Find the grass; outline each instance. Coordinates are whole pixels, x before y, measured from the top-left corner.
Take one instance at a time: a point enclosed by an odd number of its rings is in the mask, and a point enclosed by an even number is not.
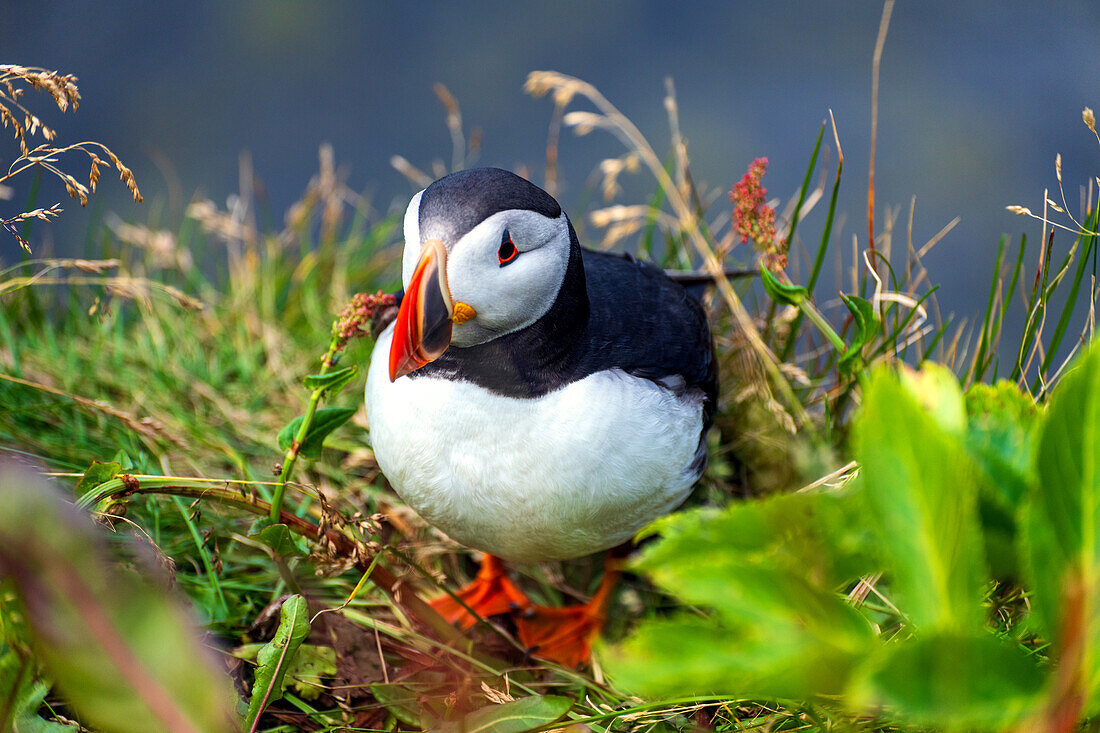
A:
[[[69,493],[92,462],[118,459],[135,479],[126,499],[96,504],[123,555],[134,544],[152,548],[217,641],[213,643],[243,690],[250,687],[252,669],[231,652],[274,633],[273,611],[288,592],[305,593],[319,619],[310,642],[334,647],[337,661],[317,682],[294,688],[262,718],[261,730],[406,730],[509,699],[554,693],[572,698],[571,724],[618,730],[712,728],[716,730],[885,729],[883,720],[842,716],[818,706],[701,698],[642,701],[614,687],[597,664],[581,673],[527,658],[505,626],[483,624],[460,637],[426,625],[418,598],[463,583],[473,570],[466,551],[421,522],[390,491],[370,451],[358,382],[331,403],[360,409],[350,423],[331,435],[319,460],[304,460],[291,477],[275,436],[311,399],[300,379],[319,370],[331,322],[354,293],[397,290],[401,213],[380,213],[337,179],[331,150],[321,149],[319,171],[279,228],[257,224],[254,191],[240,191],[234,211],[197,199],[178,232],[109,220],[95,234],[103,249],[91,260],[26,260],[0,273],[0,448],[43,471]],[[727,264],[752,265],[756,255],[738,243],[723,190],[702,190],[692,178],[671,83],[666,102],[673,134],[665,157],[592,85],[554,72],[534,72],[527,91],[554,100],[546,174],[553,184],[561,129],[610,132],[626,150],[600,164],[597,187],[614,196],[618,177],[645,171],[654,180],[653,195],[637,206],[609,205],[586,213],[607,246],[632,244],[669,268],[702,267],[717,285],[706,297],[720,360],[722,389],[709,469],[693,502],[723,504],[743,496],[785,491],[848,470],[845,439],[850,416],[860,400],[860,374],[874,362],[936,358],[971,384],[1007,374],[1041,399],[1062,368],[1060,348],[1080,312],[1083,285],[1094,300],[1096,206],[1086,213],[1074,245],[1052,270],[1053,248],[1045,235],[1037,273],[1028,270],[1023,239],[1014,257],[1003,239],[981,322],[969,330],[938,318],[934,288],[920,260],[940,237],[918,247],[897,225],[897,211],[881,218],[873,246],[847,260],[848,303],[812,298],[825,262],[844,259],[831,234],[844,163],[838,130],[823,123],[801,188],[776,219],[788,238],[790,261],[779,304],[761,287],[727,277]],[[525,585],[537,601],[556,603],[592,593],[602,564],[597,560],[523,567]],[[281,481],[287,481],[282,520],[312,539],[309,558],[274,552],[249,530],[254,519],[267,514]],[[615,603],[607,636],[620,639],[637,619],[659,613],[673,604],[640,579],[629,578]],[[452,168],[468,165],[478,146],[464,137],[457,101],[441,90],[455,147]],[[1015,353],[1002,340],[1007,313],[1022,289],[1028,321]],[[896,612],[872,580],[861,591],[896,631]],[[1022,602],[1014,586],[996,598],[1011,629]],[[340,364],[367,364],[369,338],[351,341]],[[19,633],[3,625],[5,650],[26,653]],[[0,615],[15,613],[12,589],[0,584]],[[394,165],[415,180],[431,179],[400,158]],[[59,698],[49,697],[49,711],[73,717]],[[594,110],[569,110],[584,101]]]

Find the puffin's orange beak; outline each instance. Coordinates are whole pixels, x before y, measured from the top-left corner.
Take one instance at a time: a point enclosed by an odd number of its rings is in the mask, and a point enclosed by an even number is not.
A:
[[[391,381],[408,374],[440,357],[450,344],[453,322],[462,323],[476,315],[473,308],[463,303],[454,303],[449,290],[446,273],[447,250],[441,240],[433,239],[425,242],[420,257],[400,306],[392,339],[389,363],[389,372]]]

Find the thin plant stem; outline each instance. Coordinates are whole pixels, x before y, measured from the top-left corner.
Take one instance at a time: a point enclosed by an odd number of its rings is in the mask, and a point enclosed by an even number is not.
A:
[[[302,444],[308,434],[325,388],[319,387],[312,391],[306,412],[295,436],[286,452],[280,475],[274,490],[269,518],[272,523],[278,523],[282,508],[287,482],[291,476],[299,455]],[[319,374],[326,374],[334,362],[335,356],[339,348],[338,336],[334,333],[330,346],[323,360]]]

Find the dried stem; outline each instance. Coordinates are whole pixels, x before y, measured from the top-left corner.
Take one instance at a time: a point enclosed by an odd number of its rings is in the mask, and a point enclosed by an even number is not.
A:
[[[48,92],[62,112],[78,108],[80,99],[76,76],[38,68],[13,65],[0,65],[0,123],[5,128],[11,128],[19,146],[20,155],[11,162],[6,173],[0,174],[0,184],[34,167],[42,168],[64,182],[68,194],[85,206],[89,195],[95,192],[101,173],[101,167],[113,167],[118,171],[120,179],[138,203],[144,201],[131,170],[104,144],[92,140],[61,146],[51,144],[57,132],[44,123],[20,101],[27,89]],[[0,218],[0,226],[14,236],[25,251],[30,252],[30,245],[15,226],[32,218],[48,221],[63,211],[57,203],[47,208],[25,212],[9,218]],[[87,155],[91,165],[86,184],[59,167],[59,157],[72,151]],[[31,147],[27,139],[40,134],[47,142]]]
[[[536,71],[529,74],[524,88],[532,95],[540,96],[552,91],[555,104],[566,104],[578,93],[593,103],[601,113],[573,112],[564,116],[564,123],[575,128],[580,135],[597,128],[605,129],[613,134],[647,166],[660,185],[682,228],[703,260],[706,271],[712,276],[720,294],[768,375],[770,384],[782,392],[787,408],[793,412],[799,424],[807,423],[808,416],[778,367],[778,360],[763,340],[750,315],[733,288],[713,248],[702,233],[702,224],[693,208],[670,176],[659,158],[640,130],[592,85],[574,77],[549,71]]]

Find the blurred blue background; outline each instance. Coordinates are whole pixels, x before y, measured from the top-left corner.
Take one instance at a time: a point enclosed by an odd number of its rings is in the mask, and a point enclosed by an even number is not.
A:
[[[353,188],[367,193],[380,214],[405,204],[414,188],[388,164],[394,153],[429,171],[433,159],[450,160],[450,140],[431,84],[442,81],[461,103],[466,128],[481,127],[485,138],[479,164],[526,168],[541,183],[551,102],[526,96],[521,85],[531,69],[554,69],[592,82],[642,129],[661,154],[668,149],[668,124],[662,104],[665,76],[675,79],[683,128],[697,181],[728,190],[756,156],[769,156],[768,193],[786,198],[797,191],[820,123],[833,109],[846,159],[840,210],[847,217],[838,239],[849,253],[853,232],[866,244],[865,205],[871,109],[871,61],[882,8],[879,2],[600,2],[562,0],[552,3],[180,2],[0,1],[0,62],[47,67],[79,75],[83,102],[76,115],[42,115],[61,130],[60,141],[99,140],[111,146],[134,171],[147,203],[135,206],[113,178],[84,212],[51,181],[44,181],[40,203],[61,200],[66,210],[59,222],[36,228],[36,246],[61,254],[84,252],[95,205],[129,219],[174,228],[196,190],[220,203],[237,188],[239,153],[248,150],[277,217],[300,194],[317,165],[318,145],[331,142]],[[880,223],[885,205],[902,205],[902,229],[912,195],[918,197],[913,237],[918,246],[958,214],[963,219],[927,259],[946,311],[973,314],[982,298],[1000,234],[1038,236],[1039,224],[1005,212],[1006,203],[1041,209],[1043,187],[1055,188],[1054,156],[1061,152],[1067,199],[1076,210],[1080,186],[1099,171],[1100,148],[1080,120],[1083,106],[1100,107],[1100,4],[1092,0],[990,3],[900,0],[895,9],[882,64],[876,184]],[[623,153],[617,141],[598,132],[583,138],[562,134],[560,198],[568,211],[582,205],[585,181],[600,159]],[[0,210],[10,216],[25,200],[26,178]],[[640,174],[627,192],[645,196],[653,182]],[[9,264],[19,256],[14,242],[4,240],[0,257]],[[823,208],[802,233],[820,230]],[[29,99],[36,109],[45,110],[47,99]],[[15,146],[0,146],[9,161]]]

